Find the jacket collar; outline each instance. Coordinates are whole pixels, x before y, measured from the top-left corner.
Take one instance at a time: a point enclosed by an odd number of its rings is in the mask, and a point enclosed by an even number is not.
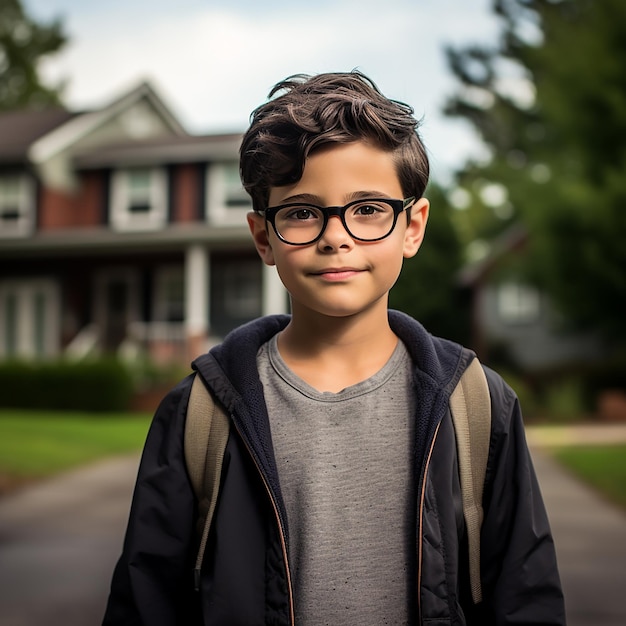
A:
[[[389,318],[391,328],[405,344],[415,365],[415,376],[422,386],[443,389],[445,394],[451,393],[467,366],[474,356],[472,352],[451,341],[436,337],[427,332],[421,324],[406,314],[390,309]],[[233,391],[239,394],[248,402],[262,392],[256,366],[256,356],[259,348],[273,336],[285,328],[290,320],[289,315],[273,315],[260,318],[242,326],[229,333],[222,343],[211,350],[210,354],[233,387]],[[193,363],[195,370],[202,357]]]

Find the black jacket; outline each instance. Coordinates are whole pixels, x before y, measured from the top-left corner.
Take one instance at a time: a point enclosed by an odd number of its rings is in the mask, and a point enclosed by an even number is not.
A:
[[[200,592],[194,592],[192,576],[197,538],[195,528],[197,509],[184,463],[183,434],[191,381],[189,376],[165,397],[158,409],[148,435],[137,480],[123,552],[115,570],[104,625],[186,626],[195,625],[292,625],[293,614],[287,558],[288,532],[271,440],[270,427],[256,364],[257,349],[287,324],[288,316],[274,316],[255,321],[231,333],[224,342],[194,362],[194,367],[232,418],[233,427],[226,448],[219,498],[205,555]],[[526,444],[518,400],[510,388],[493,372],[486,370],[492,398],[492,431],[485,486],[481,552],[482,604],[473,607],[469,594],[465,531],[461,503],[454,431],[448,404],[449,396],[474,354],[456,344],[430,336],[417,322],[402,314],[390,312],[391,327],[407,346],[414,362],[414,387],[417,400],[415,469],[418,487],[416,509],[418,605],[414,622],[431,626],[565,624],[564,610],[552,536]]]

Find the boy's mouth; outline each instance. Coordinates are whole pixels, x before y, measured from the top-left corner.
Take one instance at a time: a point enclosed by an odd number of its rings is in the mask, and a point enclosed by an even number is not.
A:
[[[341,267],[339,268],[327,268],[313,272],[311,274],[331,281],[341,281],[352,277],[362,272],[363,270],[351,267]]]

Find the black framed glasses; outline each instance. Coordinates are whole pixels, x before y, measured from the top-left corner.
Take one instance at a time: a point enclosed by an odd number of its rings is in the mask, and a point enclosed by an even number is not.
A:
[[[263,212],[267,221],[271,224],[279,239],[288,245],[308,245],[317,241],[322,237],[331,216],[338,216],[349,235],[357,241],[372,242],[382,240],[391,234],[396,225],[398,217],[401,213],[410,209],[415,201],[415,196],[403,199],[369,198],[354,200],[343,206],[322,207],[302,202],[294,202],[267,208]]]

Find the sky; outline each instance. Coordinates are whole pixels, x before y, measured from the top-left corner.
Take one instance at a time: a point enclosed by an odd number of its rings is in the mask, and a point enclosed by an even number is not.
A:
[[[500,26],[490,9],[490,0],[179,0],[109,0],[100,3],[81,0],[22,0],[27,12],[38,20],[62,19],[69,41],[65,48],[42,64],[42,75],[49,82],[65,81],[64,102],[72,109],[90,108],[106,104],[147,79],[191,133],[238,132],[246,129],[251,111],[265,100],[273,84],[292,74],[359,69],[373,79],[386,96],[411,104],[422,123],[420,131],[429,153],[434,177],[443,180],[470,155],[480,153],[480,145],[471,128],[464,121],[444,116],[441,109],[457,86],[445,61],[444,46],[496,42]]]

